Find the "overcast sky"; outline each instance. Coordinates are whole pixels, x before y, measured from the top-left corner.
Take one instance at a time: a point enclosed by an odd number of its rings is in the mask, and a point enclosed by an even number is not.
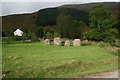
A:
[[[1,16],[9,15],[14,14],[29,13],[31,13],[39,10],[44,8],[53,7],[60,6],[66,4],[81,4],[85,3],[98,2],[119,2],[120,0],[2,0],[2,6],[0,6],[0,7],[2,10],[0,11],[2,11],[0,15]]]

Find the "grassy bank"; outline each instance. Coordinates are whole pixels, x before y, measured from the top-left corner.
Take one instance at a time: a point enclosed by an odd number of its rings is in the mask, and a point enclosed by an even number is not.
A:
[[[59,46],[49,45],[45,45],[41,43],[35,42],[37,43],[18,43],[10,44],[3,43],[3,50],[2,54],[3,60],[3,74],[7,75],[4,77],[9,77],[14,78],[12,77],[19,78],[23,77],[26,78],[33,78],[37,77],[42,78],[61,78],[80,77],[84,77],[84,75],[88,75],[97,73],[111,70],[116,69],[118,68],[117,59],[118,57],[115,55],[111,54],[112,52],[107,50],[102,47],[95,46],[91,45],[85,46],[80,46],[76,47],[72,46],[66,47],[68,46]]]

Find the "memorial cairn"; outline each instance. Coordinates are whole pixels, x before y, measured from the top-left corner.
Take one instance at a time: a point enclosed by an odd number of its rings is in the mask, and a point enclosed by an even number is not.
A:
[[[49,39],[45,39],[44,42],[45,45],[50,45],[50,40]]]
[[[54,45],[61,45],[61,41],[62,42],[60,38],[61,37],[58,37],[54,38]]]
[[[70,46],[70,41],[68,40],[66,40],[64,46]]]
[[[53,42],[54,45],[61,45],[62,42],[60,37],[55,37]],[[81,46],[81,40],[79,39],[74,39],[73,42],[73,46]],[[45,39],[44,42],[45,45],[49,45],[53,43],[52,42],[48,39]],[[70,40],[66,40],[64,43],[64,46],[70,46]]]
[[[73,42],[73,46],[81,46],[81,40],[79,39],[74,39]]]

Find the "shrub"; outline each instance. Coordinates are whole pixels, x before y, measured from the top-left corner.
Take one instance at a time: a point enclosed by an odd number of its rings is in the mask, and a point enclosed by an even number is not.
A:
[[[90,27],[84,27],[82,31],[82,38],[84,39],[88,39],[89,35],[89,33],[91,29]]]
[[[2,38],[2,41],[5,42],[10,43],[8,42],[15,41],[14,38],[9,37],[6,37]]]
[[[58,32],[54,32],[54,37],[61,37],[61,36]]]
[[[30,30],[26,30],[23,34],[22,38],[23,40],[27,40],[32,38]]]
[[[22,36],[13,36],[12,38],[16,41],[21,41],[23,39]]]
[[[13,33],[10,33],[13,31],[11,31],[5,30],[7,31],[2,31],[4,37],[5,36],[6,37],[13,36]]]
[[[46,33],[46,38],[51,39],[53,38],[53,34],[49,32]]]
[[[2,41],[5,42],[9,43],[17,41],[21,41],[22,39],[22,37],[20,36],[12,36],[10,37],[6,37],[2,38]]]
[[[36,32],[36,36],[40,38],[42,38],[44,35],[44,30],[41,28],[39,28]]]

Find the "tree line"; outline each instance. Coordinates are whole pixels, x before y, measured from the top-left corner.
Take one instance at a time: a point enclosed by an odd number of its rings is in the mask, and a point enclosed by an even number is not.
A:
[[[105,8],[103,4],[99,4],[92,7],[89,13],[82,11],[76,10],[78,9],[68,8],[53,8],[43,9],[39,11],[36,17],[36,25],[40,26],[39,27],[33,34],[28,30],[23,31],[24,33],[23,37],[25,38],[23,39],[28,39],[33,38],[30,36],[34,36],[38,38],[47,38],[51,39],[55,37],[59,37],[73,39],[77,38],[84,39],[99,41],[114,42],[116,38],[118,35],[118,31],[115,27],[117,23],[117,19],[115,15],[111,12],[106,9]],[[44,26],[53,26],[51,25],[55,25],[57,26],[54,30],[48,29],[44,29]]]
[[[58,11],[58,9],[56,8],[45,10],[42,11],[46,11],[46,14],[42,14],[42,12],[38,13],[38,17],[37,20],[38,24],[36,24],[40,26],[51,25],[57,25],[56,32],[60,35],[62,36],[60,37],[73,39],[75,38],[86,39],[99,41],[114,42],[118,33],[118,30],[115,28],[114,27],[117,22],[117,19],[115,15],[109,11],[105,9],[104,5],[103,4],[100,4],[96,5],[92,7],[90,12],[89,14],[85,12],[80,11],[80,13],[78,10],[67,8],[63,8]],[[42,24],[43,22],[45,23],[44,25]],[[46,18],[47,17],[49,18]]]

